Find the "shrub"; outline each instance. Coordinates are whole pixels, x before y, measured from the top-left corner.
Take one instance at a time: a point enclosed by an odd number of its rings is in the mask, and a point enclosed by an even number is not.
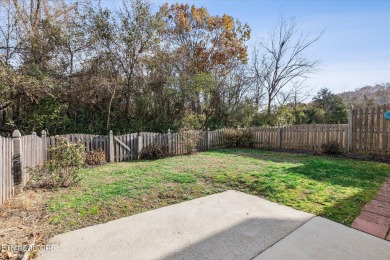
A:
[[[31,170],[32,176],[29,186],[43,188],[47,188],[68,187],[75,184],[81,180],[80,173],[85,161],[84,146],[78,143],[71,143],[61,137],[56,137],[56,145],[49,148],[50,160],[45,161],[43,165]]]
[[[231,129],[226,129],[224,132],[224,136],[225,144],[229,147],[252,147],[254,143],[254,139],[253,132],[249,129],[235,129],[229,128]]]
[[[100,165],[106,162],[106,155],[104,151],[100,148],[97,150],[96,150],[88,152],[85,153],[85,164],[90,165]]]
[[[249,129],[242,129],[244,130],[239,130],[239,138],[238,142],[240,147],[252,147],[254,143],[254,137],[253,132]]]
[[[200,137],[200,131],[192,129],[185,128],[181,128],[179,131],[182,137],[182,142],[181,142],[184,146],[184,147],[187,152],[187,154],[191,154],[197,151],[197,143]]]
[[[238,146],[238,142],[239,138],[240,135],[238,130],[236,129],[228,128],[230,129],[225,129],[225,130],[223,134],[224,139],[225,143],[228,147],[234,147]]]
[[[168,156],[168,150],[167,146],[161,144],[155,143],[156,144],[151,144],[145,147],[141,150],[140,157],[142,159],[152,160],[157,159],[163,158]]]
[[[323,153],[333,155],[337,154],[341,154],[342,153],[341,148],[338,142],[336,141],[331,141],[327,143],[323,143],[321,146]]]

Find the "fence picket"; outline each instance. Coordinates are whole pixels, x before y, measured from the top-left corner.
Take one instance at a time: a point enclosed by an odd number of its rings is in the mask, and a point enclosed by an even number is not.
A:
[[[389,143],[390,145],[389,138],[389,129],[390,121],[388,120],[383,120],[383,145],[384,155],[389,155]],[[385,113],[388,107],[385,105],[383,105],[383,113]],[[383,119],[383,116],[382,117]]]

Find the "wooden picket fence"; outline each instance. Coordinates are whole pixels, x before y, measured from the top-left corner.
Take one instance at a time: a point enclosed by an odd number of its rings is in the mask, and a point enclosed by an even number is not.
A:
[[[29,170],[34,168],[39,165],[42,165],[46,157],[44,154],[43,138],[33,134],[34,135],[21,136],[21,158],[23,158],[21,161],[22,183],[23,188],[30,179]]]
[[[390,121],[384,119],[384,112],[390,109],[390,105],[383,105],[370,109],[350,109],[349,113],[348,124],[321,124],[299,125],[272,127],[252,127],[255,148],[274,148],[298,150],[313,151],[321,151],[322,144],[334,141],[338,143],[342,151],[346,153],[368,154],[382,156],[390,156]],[[116,162],[134,160],[139,159],[139,154],[142,148],[154,143],[160,143],[167,146],[171,155],[178,155],[187,153],[184,134],[178,133],[157,133],[143,132],[117,136],[110,135],[106,136],[78,135],[73,134],[65,136],[71,141],[78,140],[85,144],[87,151],[95,149],[99,147],[106,152],[108,162]],[[200,137],[197,143],[197,147],[198,151],[204,151],[214,148],[220,148],[224,147],[224,142],[223,137],[225,129],[219,129],[212,131],[205,131],[200,133]]]
[[[390,121],[384,119],[383,113],[390,108],[389,104],[370,109],[350,109],[349,113],[348,124],[318,125],[300,125],[273,127],[252,127],[254,142],[254,148],[275,148],[314,151],[320,151],[322,144],[334,141],[339,144],[343,152],[384,156],[390,156]],[[11,138],[0,137],[0,204],[22,190],[30,178],[28,169],[43,164],[50,156],[48,149],[56,144],[56,138],[52,136],[47,136],[45,130],[40,137],[35,134],[23,136],[16,130]],[[111,132],[107,135],[75,134],[62,135],[70,142],[78,142],[84,145],[86,152],[102,149],[106,155],[107,162],[119,162],[136,160],[140,159],[140,153],[144,147],[158,143],[167,147],[170,155],[180,155],[188,153],[186,142],[188,133],[152,133],[148,132],[134,133],[116,136]],[[225,147],[224,135],[225,129],[211,130],[200,132],[196,145],[198,151],[206,151],[210,149]]]
[[[353,123],[352,130],[352,147],[351,151],[354,153],[366,153],[374,155],[390,156],[390,121],[384,119],[384,113],[390,109],[390,105],[388,104],[369,109],[370,108],[352,110],[351,118]]]
[[[45,143],[45,139],[38,136],[34,133],[31,135],[21,136],[20,132],[16,130],[13,135],[13,138],[8,138],[0,137],[0,189],[1,196],[0,205],[14,195],[20,192],[30,179],[29,170],[43,164],[43,163],[46,158]]]
[[[107,159],[108,157],[108,152],[109,154],[108,145],[108,136],[103,135],[83,134],[68,134],[60,136],[72,143],[79,143],[83,145],[84,145],[85,149],[86,152],[95,151],[100,149],[104,151],[105,151]],[[45,149],[48,150],[50,146],[55,146],[56,144],[56,137],[54,136],[49,136],[51,137],[46,137]],[[51,153],[47,152],[47,157],[50,158],[50,154]]]
[[[275,127],[261,127],[251,128],[254,134],[254,148],[275,148],[297,150],[318,151],[322,151],[321,145],[324,143],[328,143],[334,141],[339,144],[342,151],[347,152],[348,150],[348,124],[328,125],[319,124],[315,125],[299,125]]]
[[[336,125],[303,125],[272,127],[254,127],[250,128],[253,133],[254,141],[254,148],[275,148],[312,151],[321,151],[321,144],[333,141],[338,142],[342,151],[348,152],[349,140],[348,124],[340,124]],[[170,155],[180,155],[188,153],[185,141],[186,140],[185,133],[160,133],[142,132],[116,136],[111,133],[107,136],[90,135],[80,134],[70,134],[62,136],[71,142],[78,142],[84,145],[87,152],[93,150],[102,149],[106,154],[107,162],[114,162],[129,161],[139,159],[139,155],[143,147],[158,143],[167,147]],[[225,129],[219,129],[212,131],[205,131],[200,133],[196,146],[198,151],[202,152],[211,149],[225,147],[224,136]],[[55,138],[51,136],[47,146],[55,145]]]
[[[153,144],[160,144],[167,147],[169,155],[182,155],[188,153],[186,142],[187,138],[185,133],[171,133],[170,131],[167,133],[162,133],[142,132],[115,136],[111,133],[107,136],[98,135],[76,134],[71,134],[63,135],[64,138],[71,142],[77,142],[83,144],[87,152],[99,149],[105,151],[106,157],[108,162],[120,162],[125,161],[138,160],[143,147],[146,147]],[[223,129],[200,132],[196,145],[198,151],[205,151],[214,148],[220,148],[224,147],[223,136]],[[56,144],[55,137],[48,137],[47,148]]]

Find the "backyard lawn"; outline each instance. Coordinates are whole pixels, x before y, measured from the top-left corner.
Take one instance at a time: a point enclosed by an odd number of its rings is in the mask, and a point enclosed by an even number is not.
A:
[[[280,153],[246,149],[220,149],[188,156],[173,157],[152,161],[141,161],[111,164],[83,171],[84,178],[78,186],[55,196],[48,202],[49,223],[57,227],[57,231],[66,231],[107,221],[218,192],[233,189],[260,196],[272,201],[287,205],[299,210],[316,214],[349,226],[365,204],[375,196],[385,177],[390,175],[390,168],[388,164],[298,154]]]
[[[223,191],[233,189],[255,195],[307,212],[322,216],[349,226],[365,204],[375,196],[385,177],[390,175],[390,168],[388,164],[299,154],[281,153],[247,149],[219,149],[187,156],[172,157],[153,161],[139,161],[110,164],[83,170],[83,179],[78,185],[72,188],[49,191],[27,190],[6,203],[0,211],[3,218],[0,219],[0,240],[19,242],[29,240],[32,235],[36,241],[44,241],[53,235],[131,215],[172,204]]]

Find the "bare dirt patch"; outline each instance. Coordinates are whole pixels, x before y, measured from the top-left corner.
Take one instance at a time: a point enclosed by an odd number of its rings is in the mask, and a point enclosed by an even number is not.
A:
[[[53,232],[54,227],[48,223],[47,203],[49,199],[53,197],[55,193],[62,192],[60,191],[50,191],[38,189],[36,190],[26,190],[7,201],[0,207],[0,244],[4,246],[14,245],[12,246],[31,245],[33,244],[38,245],[45,244],[47,240]],[[18,259],[25,253],[21,252],[17,253],[4,250],[1,251],[3,259]]]

